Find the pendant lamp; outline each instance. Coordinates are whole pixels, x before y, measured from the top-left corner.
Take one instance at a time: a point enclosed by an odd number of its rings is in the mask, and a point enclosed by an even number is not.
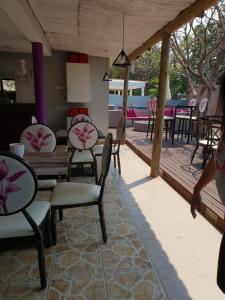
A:
[[[130,62],[124,50],[124,22],[125,14],[123,14],[123,34],[122,49],[121,51],[113,63],[113,66],[123,67],[130,66]]]
[[[106,81],[112,81],[112,79],[111,79],[109,74],[110,74],[108,70],[109,68],[108,69],[108,64],[107,64],[105,73],[104,74],[103,79],[101,80]],[[106,55],[105,55],[107,59],[107,49],[106,51],[105,49]]]

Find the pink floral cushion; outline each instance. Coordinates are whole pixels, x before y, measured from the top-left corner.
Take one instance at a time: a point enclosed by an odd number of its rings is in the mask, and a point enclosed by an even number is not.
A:
[[[83,150],[92,148],[97,142],[98,138],[98,133],[97,129],[93,124],[86,122],[79,122],[71,126],[71,127],[68,134],[69,141],[71,145],[75,148],[79,150]]]
[[[53,152],[56,146],[56,139],[55,135],[52,130],[48,127],[42,124],[33,124],[24,129],[22,133],[19,141],[25,145],[25,152]]]
[[[5,215],[15,213],[29,205],[34,198],[36,194],[37,188],[37,181],[36,177],[33,172],[27,164],[22,160],[12,154],[6,154],[0,153],[0,215]]]

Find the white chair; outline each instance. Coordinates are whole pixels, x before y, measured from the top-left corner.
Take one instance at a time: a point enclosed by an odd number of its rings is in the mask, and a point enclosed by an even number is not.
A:
[[[2,196],[0,202],[0,251],[2,251],[19,248],[33,247],[37,248],[38,254],[38,259],[40,276],[40,280],[42,288],[46,288],[46,276],[45,267],[44,248],[43,250],[44,243],[43,234],[40,228],[41,225],[45,230],[45,245],[50,246],[50,234],[49,230],[50,226],[50,202],[34,200],[37,192],[37,179],[35,174],[31,167],[22,159],[18,156],[10,153],[2,152],[0,154],[0,180]]]
[[[56,222],[56,210],[61,210],[69,208],[73,208],[77,207],[97,205],[99,211],[102,234],[104,243],[107,241],[107,236],[104,217],[103,205],[102,203],[106,177],[107,177],[109,169],[111,156],[112,146],[112,135],[113,134],[109,133],[106,138],[104,144],[102,158],[101,173],[97,184],[92,184],[72,182],[64,182],[58,183],[53,191],[51,199],[51,213],[53,244],[56,244],[57,239]]]
[[[68,132],[68,136],[69,142],[72,147],[72,153],[70,161],[68,173],[68,178],[70,182],[72,168],[85,165],[91,165],[92,173],[95,177],[95,181],[97,182],[97,164],[96,159],[93,153],[92,149],[98,140],[98,132],[97,128],[93,124],[83,121],[73,124]]]
[[[39,123],[35,123],[25,128],[22,133],[20,137],[20,142],[24,144],[25,146],[25,152],[51,152],[55,151],[56,145],[56,137],[54,133],[50,128],[45,125]],[[55,179],[40,179],[42,180],[38,180],[38,189],[41,190],[51,190],[56,186],[57,182]]]

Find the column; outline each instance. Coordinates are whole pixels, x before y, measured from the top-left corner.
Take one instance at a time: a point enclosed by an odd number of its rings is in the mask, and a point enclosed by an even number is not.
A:
[[[47,123],[46,112],[45,94],[44,91],[44,64],[43,51],[43,47],[41,43],[37,42],[32,42],[32,52],[33,62],[34,82],[35,97],[35,101],[37,108],[37,119],[39,123],[45,124]]]
[[[154,129],[154,137],[152,154],[151,175],[152,177],[156,177],[159,176],[160,164],[161,147],[162,141],[163,126],[164,118],[164,111],[166,96],[167,84],[168,68],[169,58],[170,40],[170,36],[168,33],[164,33],[164,35],[162,41],[161,52],[160,69],[159,80],[158,95],[156,111],[156,119]]]
[[[141,96],[144,96],[144,88],[145,87],[141,88]]]

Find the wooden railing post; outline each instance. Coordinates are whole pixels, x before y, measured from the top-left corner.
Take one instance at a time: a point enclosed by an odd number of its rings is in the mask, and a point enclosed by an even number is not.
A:
[[[128,88],[129,72],[129,66],[126,66],[124,72],[124,82],[123,99],[123,115],[126,121],[127,115],[127,108],[128,92]],[[123,143],[121,144],[125,144],[126,136],[126,126],[125,128],[121,142]]]
[[[168,65],[169,61],[170,39],[170,34],[166,33],[165,32],[162,41],[161,55],[160,66],[159,85],[158,90],[158,95],[156,111],[156,118],[154,132],[153,148],[152,152],[151,175],[152,177],[156,177],[159,176],[160,157],[161,153],[162,135],[163,131],[164,115],[164,110],[166,97],[167,87]]]

